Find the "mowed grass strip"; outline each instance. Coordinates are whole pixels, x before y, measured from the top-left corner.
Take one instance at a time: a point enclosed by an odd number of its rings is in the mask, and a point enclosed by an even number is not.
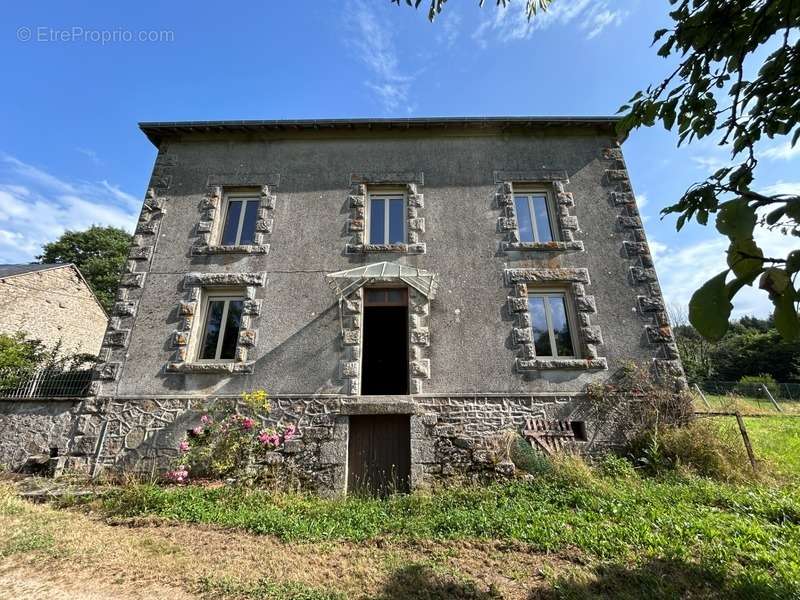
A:
[[[288,541],[356,541],[379,537],[420,540],[492,539],[524,542],[537,552],[559,552],[573,547],[599,560],[617,563],[665,560],[696,564],[723,578],[743,578],[750,582],[800,591],[800,495],[796,488],[724,484],[700,478],[651,479],[635,477],[611,478],[597,475],[584,468],[541,477],[534,481],[444,490],[436,493],[398,496],[384,500],[357,498],[326,500],[311,496],[277,494],[226,487],[221,488],[133,486],[109,492],[100,503],[107,515],[128,518],[155,516],[185,522],[214,524],[278,537]]]

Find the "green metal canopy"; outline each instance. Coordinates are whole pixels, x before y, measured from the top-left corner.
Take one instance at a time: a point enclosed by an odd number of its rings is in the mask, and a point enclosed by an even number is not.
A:
[[[340,300],[359,288],[372,283],[394,283],[403,282],[417,290],[430,299],[434,299],[438,288],[438,284],[436,275],[425,270],[397,263],[384,261],[337,272],[327,274],[326,278],[331,289],[336,293]]]

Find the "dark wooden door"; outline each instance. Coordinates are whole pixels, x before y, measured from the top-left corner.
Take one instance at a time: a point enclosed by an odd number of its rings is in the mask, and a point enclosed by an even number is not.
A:
[[[350,493],[384,496],[394,492],[407,492],[409,488],[410,462],[410,421],[408,415],[372,415],[368,416],[351,416],[349,426],[348,489]]]

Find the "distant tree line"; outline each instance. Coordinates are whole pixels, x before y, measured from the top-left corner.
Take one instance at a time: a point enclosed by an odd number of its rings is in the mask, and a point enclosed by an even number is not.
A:
[[[685,371],[690,382],[711,380],[724,381],[739,381],[745,377],[768,375],[778,382],[800,383],[800,341],[786,341],[776,329],[772,315],[766,319],[750,316],[746,316],[732,322],[726,334],[717,342],[708,341],[691,325],[680,310],[671,310],[675,336]]]

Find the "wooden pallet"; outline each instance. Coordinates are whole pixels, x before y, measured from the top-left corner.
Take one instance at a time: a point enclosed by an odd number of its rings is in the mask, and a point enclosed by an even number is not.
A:
[[[569,452],[573,450],[576,436],[569,421],[550,420],[538,418],[527,419],[523,435],[530,443],[532,447],[539,449],[549,456],[561,452]]]

